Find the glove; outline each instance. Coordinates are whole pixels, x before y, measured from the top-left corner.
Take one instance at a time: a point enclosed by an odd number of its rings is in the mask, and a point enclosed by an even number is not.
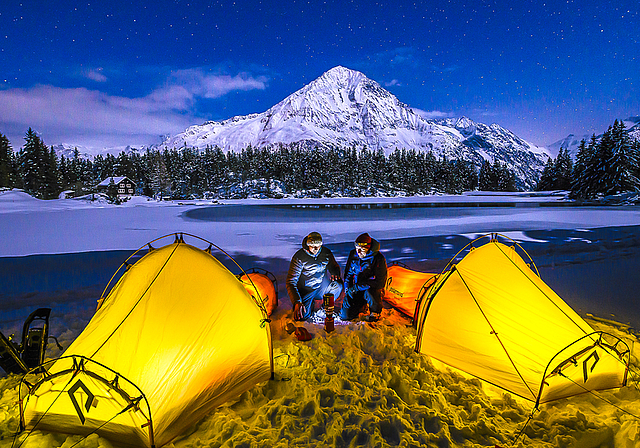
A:
[[[306,312],[306,307],[300,302],[296,302],[296,303],[293,310],[294,320],[302,320],[303,317]]]

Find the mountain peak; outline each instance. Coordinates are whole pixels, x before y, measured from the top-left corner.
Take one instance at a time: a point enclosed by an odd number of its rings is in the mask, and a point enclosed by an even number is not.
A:
[[[474,134],[477,126],[475,122],[467,117],[463,116],[459,117],[455,123],[454,127],[462,133],[466,137]]]
[[[332,87],[340,89],[352,90],[354,89],[363,82],[372,83],[363,73],[341,66],[336,66],[326,72],[306,86],[302,91],[320,91],[324,90],[328,87]]]
[[[361,72],[339,65],[332,68],[327,71],[320,76],[320,78],[326,77],[335,79],[346,78],[351,78],[355,77],[362,78],[366,78],[366,76]]]

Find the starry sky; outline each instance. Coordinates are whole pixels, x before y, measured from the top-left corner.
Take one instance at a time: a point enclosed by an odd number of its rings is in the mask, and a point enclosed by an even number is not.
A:
[[[191,0],[29,1],[3,0],[0,10],[0,132],[8,136],[15,151],[22,146],[28,126],[37,131],[48,146],[63,143],[89,147],[134,146],[160,142],[160,136],[180,132],[190,125],[264,111],[338,64],[359,71],[382,85],[399,99],[429,117],[467,117],[486,124],[497,123],[529,141],[543,147],[570,134],[602,133],[616,119],[640,115],[640,15],[637,3],[599,0],[554,1],[468,0],[430,1],[300,0],[195,1]]]

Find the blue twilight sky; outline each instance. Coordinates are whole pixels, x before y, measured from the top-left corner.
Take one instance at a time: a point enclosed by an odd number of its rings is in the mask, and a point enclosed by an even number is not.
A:
[[[533,143],[545,146],[570,134],[602,133],[614,120],[640,114],[640,19],[636,2],[592,0],[576,1],[479,0],[421,1],[385,0],[239,1],[137,0],[81,1],[3,0],[0,10],[0,132],[8,136],[14,149],[20,149],[28,126],[37,131],[48,145],[64,143],[97,147],[158,143],[160,135],[181,132],[189,125],[263,111],[338,64],[364,73],[409,105],[434,117],[465,115],[481,123],[498,123]]]

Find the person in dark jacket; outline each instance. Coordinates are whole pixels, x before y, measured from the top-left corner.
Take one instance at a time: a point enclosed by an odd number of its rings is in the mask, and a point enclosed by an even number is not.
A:
[[[297,251],[292,258],[286,280],[287,291],[293,306],[294,320],[308,320],[314,312],[314,300],[323,298],[324,294],[329,293],[333,294],[335,299],[341,294],[343,287],[340,268],[331,251],[322,245],[322,236],[317,232],[312,232],[302,240],[302,248]]]
[[[340,314],[341,320],[354,320],[367,303],[370,313],[366,319],[371,322],[378,320],[382,307],[382,294],[387,278],[387,268],[385,256],[379,251],[380,243],[364,232],[355,241],[355,248],[350,252],[345,269],[345,294]]]

